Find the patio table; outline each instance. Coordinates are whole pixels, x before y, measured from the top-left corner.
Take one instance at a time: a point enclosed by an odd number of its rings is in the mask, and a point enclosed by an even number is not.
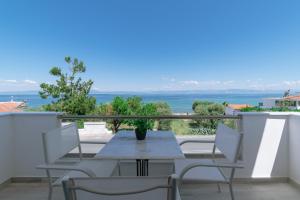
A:
[[[150,159],[157,160],[170,160],[181,159],[185,158],[183,153],[180,148],[175,137],[174,133],[170,131],[148,131],[147,135],[145,140],[137,140],[133,131],[119,131],[113,138],[97,153],[96,158],[106,159],[125,160],[136,160],[137,172],[137,176],[148,176],[148,162]]]

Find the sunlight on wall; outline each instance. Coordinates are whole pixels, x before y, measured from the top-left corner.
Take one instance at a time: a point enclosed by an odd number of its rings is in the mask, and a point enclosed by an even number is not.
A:
[[[252,174],[253,179],[254,178],[264,178],[271,177],[271,175],[274,164],[278,150],[280,142],[283,132],[285,124],[286,119],[267,119],[262,137],[256,160]]]

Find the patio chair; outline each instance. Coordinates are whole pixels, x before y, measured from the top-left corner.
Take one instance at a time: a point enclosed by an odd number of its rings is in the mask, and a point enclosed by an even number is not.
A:
[[[62,127],[42,134],[42,138],[43,148],[44,154],[45,164],[36,166],[37,169],[42,169],[46,170],[46,174],[48,179],[49,185],[49,189],[48,200],[52,198],[53,187],[61,186],[62,180],[68,177],[106,177],[111,175],[117,166],[117,162],[112,160],[87,159],[83,159],[81,147],[81,143],[79,139],[78,129],[75,123],[73,123]],[[77,147],[79,151],[79,159],[71,160],[63,159],[63,157]],[[64,173],[60,173],[61,175],[57,178],[53,175],[54,171],[64,171]],[[103,144],[105,142],[99,142],[99,144]]]
[[[231,199],[234,200],[234,196],[232,187],[232,183],[234,176],[236,168],[240,168],[244,167],[240,164],[238,164],[239,153],[241,148],[242,136],[239,132],[224,125],[220,123],[217,128],[216,135],[214,143],[212,155],[212,159],[184,159],[175,161],[175,172],[179,175],[179,179],[185,182],[198,182],[200,181],[213,183],[217,183],[218,191],[221,192],[219,183],[225,183],[229,185]],[[224,159],[215,159],[215,152],[217,148],[225,157]],[[197,142],[202,143],[206,141],[194,141],[190,140],[188,141],[183,141],[180,145],[190,142]],[[226,174],[224,169],[228,169]],[[229,175],[226,176],[228,173],[229,170]]]
[[[98,178],[72,178],[68,180],[63,181],[63,186],[65,198],[67,200],[130,200],[181,200],[177,189],[176,180],[176,174],[168,177],[120,177]]]

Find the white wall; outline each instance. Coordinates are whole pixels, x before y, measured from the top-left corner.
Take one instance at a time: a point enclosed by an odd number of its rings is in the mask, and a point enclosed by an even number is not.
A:
[[[289,136],[289,161],[290,159],[289,168],[289,177],[293,180],[299,184],[300,184],[300,115],[291,115],[290,118],[289,129],[290,127]]]
[[[0,114],[0,184],[4,182],[10,178],[13,174],[13,153],[14,155],[12,142],[13,141],[12,126],[12,116],[8,114]]]
[[[33,167],[44,163],[44,158],[42,148],[42,140],[41,133],[54,129],[60,126],[60,122],[57,118],[57,113],[21,113],[13,115],[14,139],[14,152],[16,152],[14,158],[14,177],[31,176],[40,176],[46,174],[41,170],[37,170]]]
[[[242,122],[244,136],[243,143],[243,157],[245,168],[237,171],[237,177],[244,178],[253,178],[288,177],[288,170],[289,162],[288,153],[289,155],[288,146],[288,120],[289,116],[275,113],[243,113],[243,124]]]
[[[0,114],[0,119],[0,184],[12,177],[23,177],[44,176],[44,171],[34,169],[36,165],[44,163],[42,152],[42,144],[41,133],[55,128],[60,126],[60,122],[57,118],[58,113],[12,113],[8,114]]]

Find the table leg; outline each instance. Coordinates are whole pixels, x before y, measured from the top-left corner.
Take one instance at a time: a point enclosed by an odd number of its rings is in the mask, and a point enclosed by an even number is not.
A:
[[[136,159],[136,168],[137,176],[148,176],[149,174],[149,160],[147,159]]]

